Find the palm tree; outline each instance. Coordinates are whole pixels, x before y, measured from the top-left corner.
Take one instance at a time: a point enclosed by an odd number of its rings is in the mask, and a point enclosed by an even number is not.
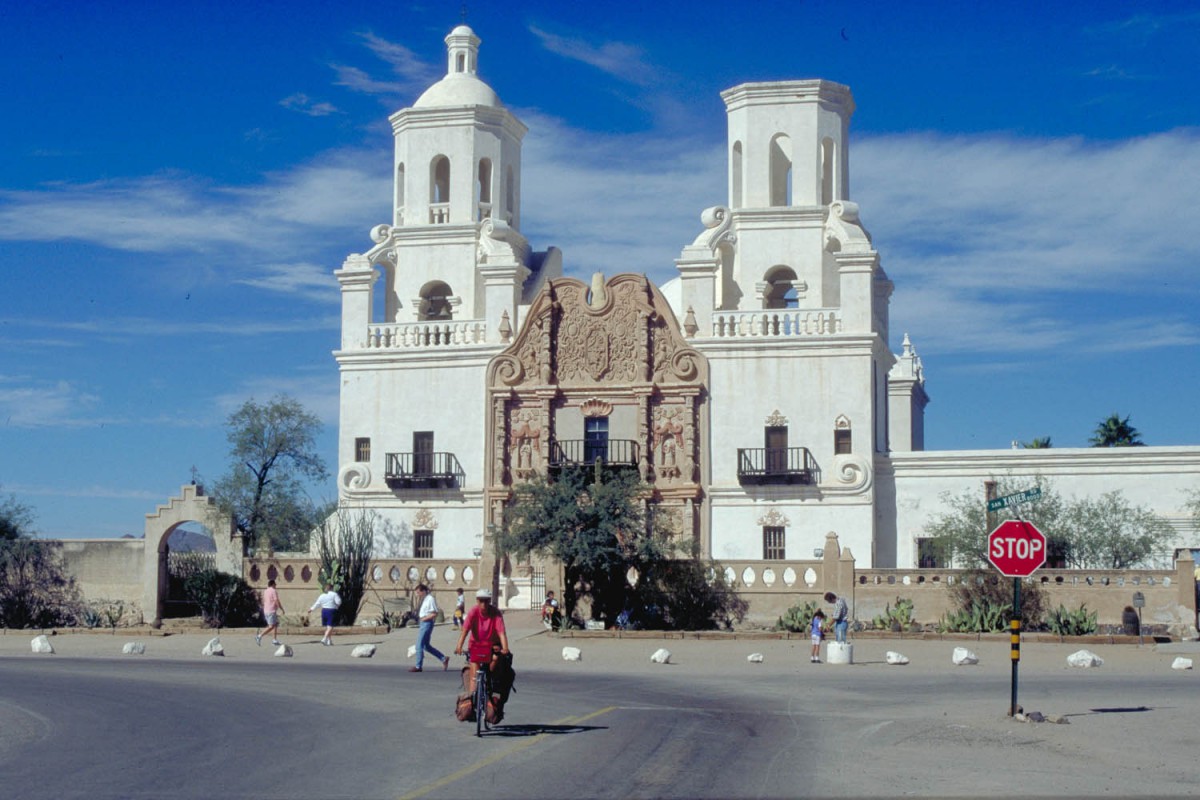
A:
[[[1090,442],[1093,447],[1145,446],[1140,439],[1140,434],[1134,427],[1129,424],[1129,415],[1122,419],[1119,414],[1115,413],[1098,423]]]
[[[1052,448],[1051,437],[1047,436],[1048,437],[1038,437],[1028,442],[1021,443],[1024,449],[1048,449]]]

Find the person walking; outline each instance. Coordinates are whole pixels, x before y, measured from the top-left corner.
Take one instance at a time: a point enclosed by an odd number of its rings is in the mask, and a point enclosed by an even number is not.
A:
[[[456,605],[453,614],[453,626],[455,630],[461,629],[465,616],[465,604],[464,591],[461,587],[457,590]]]
[[[264,590],[262,597],[262,613],[266,626],[264,630],[255,633],[256,644],[260,646],[263,638],[267,633],[272,633],[272,645],[281,645],[277,638],[279,614],[286,613],[279,599],[275,579],[270,579],[266,590]]]
[[[842,644],[846,643],[846,636],[848,625],[848,607],[845,598],[836,595],[832,592],[826,592],[823,599],[834,606],[832,614],[832,618],[835,637],[835,641]]]
[[[331,583],[325,583],[325,592],[321,594],[310,608],[310,612],[320,607],[322,623],[326,628],[321,642],[323,646],[333,646],[332,638],[335,611],[342,605],[342,600]]]
[[[444,670],[448,668],[450,658],[431,645],[431,636],[439,611],[436,601],[429,591],[428,586],[422,583],[415,588],[420,602],[418,614],[419,630],[416,648],[416,666],[410,667],[409,672],[422,672],[425,652],[427,651],[441,662]]]

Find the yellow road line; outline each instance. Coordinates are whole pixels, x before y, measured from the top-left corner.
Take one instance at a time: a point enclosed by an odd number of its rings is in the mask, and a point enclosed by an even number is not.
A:
[[[482,769],[522,750],[532,746],[550,734],[546,733],[540,733],[513,747],[463,768],[410,793],[401,796],[398,800],[413,800],[426,795],[435,790],[455,782],[478,770]],[[609,706],[579,717],[567,717],[550,724],[559,725],[579,724],[615,710],[618,706]]]

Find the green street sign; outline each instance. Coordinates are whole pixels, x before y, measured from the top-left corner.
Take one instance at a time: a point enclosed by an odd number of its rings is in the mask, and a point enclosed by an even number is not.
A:
[[[1039,499],[1041,495],[1041,491],[1040,487],[1033,487],[1033,488],[987,501],[987,510],[990,512],[1000,510],[1014,505]]]

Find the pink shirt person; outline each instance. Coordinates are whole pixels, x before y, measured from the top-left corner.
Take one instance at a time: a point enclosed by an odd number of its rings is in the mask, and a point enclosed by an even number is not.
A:
[[[501,644],[500,634],[507,634],[503,617],[499,611],[490,605],[481,607],[477,605],[468,610],[463,625],[463,633],[471,636],[469,647],[469,659],[477,663],[490,660],[494,644]]]

